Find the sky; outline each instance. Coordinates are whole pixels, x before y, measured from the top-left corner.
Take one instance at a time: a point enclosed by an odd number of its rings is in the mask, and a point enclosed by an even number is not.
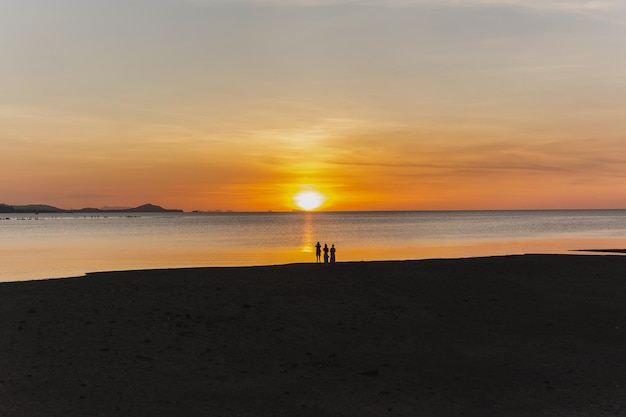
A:
[[[298,208],[296,194],[315,191],[324,195],[320,210],[424,210],[626,208],[626,1],[615,0],[0,0],[0,202],[13,205],[43,203],[65,208],[116,206],[132,207],[147,203],[186,210],[287,211]]]

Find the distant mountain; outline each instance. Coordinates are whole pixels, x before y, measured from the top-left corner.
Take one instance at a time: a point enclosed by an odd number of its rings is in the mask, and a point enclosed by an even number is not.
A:
[[[53,206],[41,204],[35,204],[33,205],[27,205],[13,206],[14,212],[29,213],[61,213],[66,211],[64,210]]]
[[[0,204],[0,213],[8,213],[16,211],[14,210],[16,209],[12,206],[4,204]]]
[[[35,205],[29,205],[13,206],[5,204],[0,204],[0,212],[5,213],[67,213],[71,212],[88,213],[123,213],[127,212],[138,213],[180,212],[183,210],[175,209],[168,209],[152,204],[146,204],[133,208],[121,209],[93,208],[89,207],[76,210],[67,210],[48,205],[39,204]]]
[[[182,210],[170,209],[165,209],[159,206],[151,204],[144,204],[144,205],[134,208],[127,209],[121,210],[119,211],[126,212],[143,212],[147,213],[160,212],[182,212]]]

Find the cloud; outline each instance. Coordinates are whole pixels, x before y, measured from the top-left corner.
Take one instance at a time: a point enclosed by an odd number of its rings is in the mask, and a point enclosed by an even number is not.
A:
[[[413,6],[464,7],[487,6],[512,6],[524,8],[551,10],[588,11],[612,11],[626,8],[622,0],[185,0],[197,4],[246,4],[273,5],[294,7],[323,6],[362,5]]]
[[[371,175],[375,173],[383,177],[447,179],[470,177],[475,179],[486,178],[490,181],[500,176],[504,179],[520,179],[529,180],[542,177],[595,180],[599,183],[612,179],[624,178],[623,166],[626,162],[625,154],[626,148],[623,138],[607,139],[597,138],[593,140],[587,138],[581,139],[503,140],[496,138],[480,142],[462,140],[444,141],[440,139],[429,140],[421,132],[381,132],[359,135],[339,141],[336,145],[338,149],[347,149],[344,153],[335,152],[329,163],[338,167],[340,171]]]
[[[396,3],[409,5],[414,4],[456,6],[513,6],[523,8],[554,10],[569,10],[573,11],[580,10],[613,10],[623,8],[623,2],[620,0],[443,0],[439,1],[431,0],[394,0]]]
[[[622,0],[181,0],[190,3],[206,6],[228,6],[239,5],[294,8],[321,7],[359,7],[364,6],[387,7],[410,7],[447,8],[451,9],[458,8],[511,8],[542,13],[546,12],[575,14],[616,24],[626,24],[626,2]]]

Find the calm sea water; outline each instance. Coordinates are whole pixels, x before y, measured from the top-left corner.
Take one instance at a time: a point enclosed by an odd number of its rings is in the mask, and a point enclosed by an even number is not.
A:
[[[338,261],[400,259],[449,258],[526,253],[568,253],[575,249],[626,248],[626,210],[580,210],[576,211],[480,211],[458,212],[349,212],[287,213],[190,213],[142,214],[131,216],[113,214],[90,216],[75,214],[33,215],[0,214],[0,281],[9,281],[76,276],[95,271],[206,266],[240,266],[278,264],[315,261],[314,244],[318,242],[336,245]]]

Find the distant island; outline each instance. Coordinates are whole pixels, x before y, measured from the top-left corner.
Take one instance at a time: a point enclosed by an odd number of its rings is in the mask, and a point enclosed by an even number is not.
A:
[[[89,207],[85,208],[67,210],[44,204],[26,205],[9,205],[0,203],[0,213],[150,213],[173,212],[183,212],[183,210],[175,209],[168,209],[152,204],[146,204],[133,208],[116,209],[114,208],[93,208]]]

